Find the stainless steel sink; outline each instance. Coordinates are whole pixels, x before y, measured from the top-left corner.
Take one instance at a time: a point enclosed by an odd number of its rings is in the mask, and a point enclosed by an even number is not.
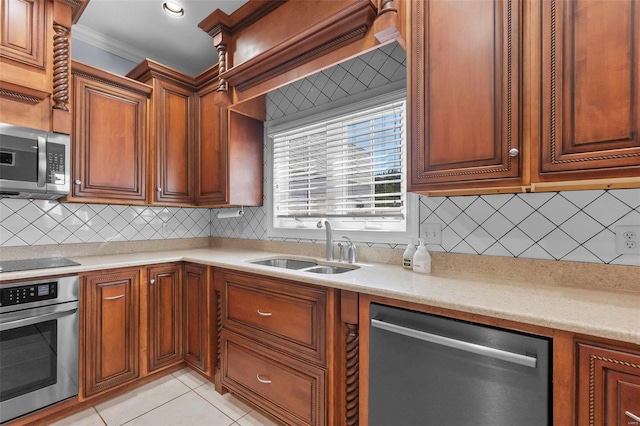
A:
[[[319,265],[314,262],[294,259],[280,258],[276,258],[274,259],[268,259],[250,262],[250,263],[281,268],[297,270],[313,267]]]
[[[304,260],[288,258],[269,258],[271,259],[266,259],[250,261],[250,263],[254,264],[300,271],[321,274],[339,274],[351,271],[359,268],[359,266],[342,264],[327,264],[315,262],[311,260]]]
[[[319,266],[312,267],[304,270],[310,272],[321,274],[338,274],[348,272],[358,268],[356,267],[347,267],[337,266],[317,265]]]

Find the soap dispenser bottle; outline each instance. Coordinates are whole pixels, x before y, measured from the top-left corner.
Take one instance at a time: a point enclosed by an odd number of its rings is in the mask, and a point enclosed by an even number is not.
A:
[[[414,239],[415,238],[411,237],[409,239],[409,243],[406,248],[406,249],[403,254],[403,268],[405,269],[412,270],[413,268],[413,257],[417,249],[414,243]]]
[[[431,273],[431,257],[424,244],[424,240],[420,237],[418,248],[414,255],[413,260],[413,271],[421,273]]]

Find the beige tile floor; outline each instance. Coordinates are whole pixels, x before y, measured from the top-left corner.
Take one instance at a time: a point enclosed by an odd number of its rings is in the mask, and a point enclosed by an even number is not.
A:
[[[214,390],[214,386],[189,368],[185,368],[174,373],[160,378],[124,394],[86,409],[52,424],[52,426],[118,426],[122,425],[141,426],[263,426],[278,426],[274,422],[230,394],[220,395]]]

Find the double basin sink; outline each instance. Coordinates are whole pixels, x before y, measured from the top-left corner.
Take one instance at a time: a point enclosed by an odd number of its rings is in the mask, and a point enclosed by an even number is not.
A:
[[[250,263],[254,264],[300,271],[322,274],[338,274],[348,272],[359,268],[358,266],[349,264],[339,265],[327,264],[323,264],[310,260],[304,260],[282,257],[281,257],[250,261]]]

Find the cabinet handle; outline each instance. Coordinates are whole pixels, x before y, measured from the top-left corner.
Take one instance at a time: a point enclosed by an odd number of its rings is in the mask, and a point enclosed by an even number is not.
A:
[[[256,377],[259,382],[265,384],[271,384],[272,381],[269,379],[265,379],[261,378],[259,374],[257,374]]]
[[[77,185],[80,185],[82,183],[81,180],[78,179],[73,182]]]
[[[155,279],[150,279],[149,283],[152,285],[155,284]]]
[[[629,411],[625,411],[625,415],[634,420],[638,422],[640,422],[640,416],[638,416],[634,414]]]
[[[518,156],[519,152],[520,151],[516,148],[511,148],[508,153],[510,157],[514,157]]]
[[[162,190],[162,188],[161,187],[157,187],[156,190],[157,192],[161,192]]]
[[[125,294],[121,294],[121,295],[109,297],[105,297],[104,300],[113,300],[121,298],[125,296]]]
[[[263,312],[258,309],[257,312],[260,316],[263,316],[268,317],[272,316],[272,313],[270,312]]]

